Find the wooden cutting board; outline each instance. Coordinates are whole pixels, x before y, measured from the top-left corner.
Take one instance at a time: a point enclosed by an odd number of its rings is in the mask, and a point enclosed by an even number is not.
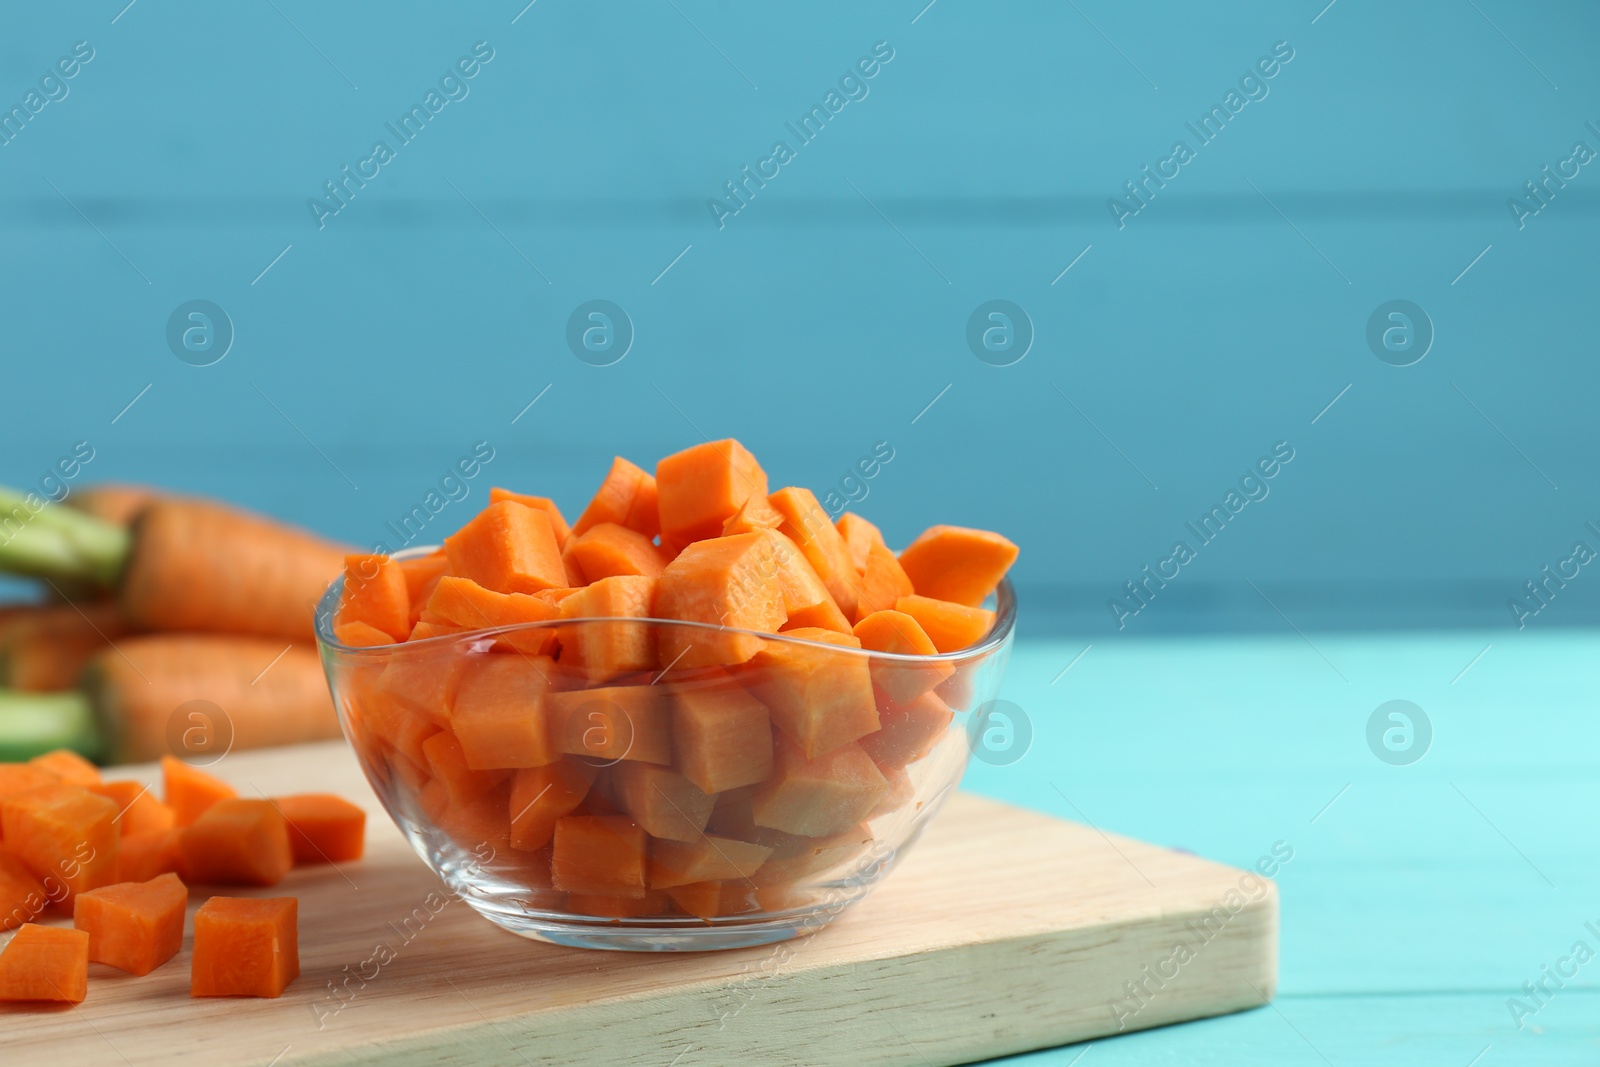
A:
[[[536,943],[499,930],[443,891],[379,807],[343,742],[229,755],[214,771],[247,795],[334,790],[369,809],[369,857],[357,863],[295,871],[283,885],[254,894],[299,896],[302,975],[279,1000],[193,1000],[188,995],[189,949],[144,979],[92,964],[88,999],[77,1007],[0,1006],[0,1063],[52,1065],[161,1064],[470,1064],[689,1067],[718,1064],[804,1065],[957,1064],[1146,1027],[1259,1006],[1276,988],[1278,903],[1275,887],[1240,870],[966,794],[956,794],[896,871],[869,898],[816,935],[777,945],[715,953],[643,954],[586,951]],[[155,768],[138,766],[116,776],[156,780]]]

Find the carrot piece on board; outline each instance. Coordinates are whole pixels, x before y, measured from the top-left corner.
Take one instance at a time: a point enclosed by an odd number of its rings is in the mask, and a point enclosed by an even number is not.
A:
[[[736,439],[705,442],[665,457],[655,467],[662,538],[697,540],[719,536],[726,521],[735,514],[751,495],[768,493],[767,476],[753,455]]]
[[[889,789],[888,781],[858,744],[846,744],[814,760],[808,760],[798,746],[784,739],[777,747],[774,774],[750,801],[755,824],[808,837],[824,837],[845,832],[858,824],[874,809]]]
[[[628,760],[667,765],[672,762],[672,744],[665,690],[656,685],[598,687],[585,690],[547,693],[545,700],[553,742],[560,752],[598,762]]]
[[[543,766],[517,770],[512,777],[510,794],[511,842],[513,848],[531,851],[542,849],[551,843],[557,820],[573,812],[587,795],[598,772],[596,766],[580,759],[568,758]]]
[[[881,726],[878,731],[861,739],[859,745],[881,768],[903,767],[925,757],[945,736],[953,718],[953,710],[934,693],[924,693],[904,704],[890,704],[880,709]]]
[[[489,503],[497,503],[503,500],[508,500],[544,511],[550,519],[559,547],[564,547],[571,533],[571,528],[557,505],[550,498],[518,493],[498,487],[491,487],[489,494]]]
[[[271,801],[262,799],[231,798],[218,801],[182,831],[180,846],[184,874],[192,882],[211,884],[272,886],[282,880],[295,865],[286,818]]]
[[[30,765],[47,770],[55,774],[63,784],[84,787],[101,784],[102,778],[95,765],[77,753],[66,749],[58,749],[33,758],[29,761]]]
[[[699,882],[750,878],[774,851],[770,847],[726,837],[700,834],[693,840],[653,840],[650,845],[649,883],[651,888],[662,889]]]
[[[858,600],[857,575],[849,550],[844,539],[810,489],[787,487],[771,494],[769,499],[774,508],[784,515],[785,521],[780,530],[800,548],[832,595],[838,607],[849,617],[854,617]]]
[[[786,633],[796,641],[769,640],[766,649],[752,660],[753,689],[780,730],[797,741],[808,758],[818,757],[880,728],[867,657],[856,652],[862,646],[854,636],[823,629],[799,629]],[[837,646],[837,650],[801,641]]]
[[[858,574],[865,570],[870,547],[874,544],[887,548],[883,535],[876,525],[856,514],[849,512],[841,514],[835,522],[835,527],[843,537],[853,565]]]
[[[624,761],[607,771],[616,803],[653,837],[684,841],[698,840],[702,835],[715,801],[713,796],[702,791],[685,777],[666,767],[631,761]]]
[[[182,867],[181,842],[183,829],[175,827],[164,831],[151,831],[125,836],[119,842],[117,881],[147,882],[163,874],[180,872]]]
[[[86,996],[87,988],[90,936],[81,930],[41,926],[29,923],[22,926],[0,954],[0,1001],[48,1001],[81,1003]]]
[[[563,663],[571,656],[575,663],[582,666],[592,680],[605,680],[627,672],[653,669],[657,664],[657,640],[655,627],[645,622],[609,621],[651,617],[659,579],[638,575],[619,575],[601,579],[562,601],[559,610],[563,619],[607,620],[574,623],[560,627]]]
[[[894,606],[895,610],[911,616],[922,628],[939,652],[954,652],[973,646],[987,634],[994,620],[994,612],[918,595],[899,597]]]
[[[912,583],[893,554],[885,547],[873,543],[869,548],[867,564],[859,579],[857,612],[855,617],[857,621],[877,611],[892,609],[901,596],[912,595],[914,591]]]
[[[821,627],[849,634],[850,625],[812,565],[791,539],[777,530],[763,529],[754,533],[771,543],[776,562],[772,578],[779,586],[786,614],[785,630],[801,627]]]
[[[775,632],[786,620],[781,588],[774,578],[778,568],[773,539],[763,534],[753,533],[705,539],[685,547],[657,579],[655,610],[659,617],[756,631]],[[662,627],[658,636],[660,661],[686,668],[743,662],[761,650],[763,639],[752,634],[719,632],[695,627]]]
[[[539,767],[556,761],[560,755],[554,745],[543,700],[557,667],[552,659],[515,654],[495,654],[479,657],[467,668],[457,694],[451,717],[451,728],[459,744],[467,767],[476,770]]]
[[[620,456],[614,458],[612,465],[598,490],[571,529],[573,536],[580,536],[596,524],[609,522],[627,526],[648,537],[654,537],[660,530],[657,508],[657,485],[655,477]]]
[[[360,648],[385,646],[396,643],[396,638],[387,632],[359,619],[337,621],[333,625],[333,632],[336,639],[345,646]],[[408,639],[413,627],[408,626],[408,635],[400,640]]]
[[[163,777],[163,793],[166,803],[175,813],[177,826],[182,827],[192,824],[201,814],[218,801],[238,796],[233,787],[215,777],[170,756],[164,756],[161,761]]]
[[[63,784],[58,776],[46,767],[25,763],[0,764],[0,800],[44,786]]]
[[[784,523],[784,516],[773,507],[764,494],[752,494],[740,507],[737,511],[724,522],[721,533],[724,536],[755,532],[764,529],[776,530]]]
[[[449,570],[448,557],[443,548],[423,556],[409,557],[396,560],[406,580],[410,623],[414,626],[419,619],[421,612],[438,580]]]
[[[299,975],[298,932],[298,903],[294,897],[247,899],[219,897],[211,897],[197,910],[194,921],[191,997],[225,996],[278,997]]]
[[[89,959],[143,977],[175,956],[182,946],[188,890],[177,875],[168,873],[143,883],[125,882],[96,889],[78,896],[74,903],[74,928],[88,933]]]
[[[141,782],[130,780],[119,780],[86,787],[90,792],[109,798],[117,805],[117,822],[120,835],[125,838],[135,834],[167,830],[176,826],[176,815],[171,808],[156,797],[150,787]]]
[[[444,788],[451,805],[465,806],[485,795],[510,776],[507,770],[474,770],[467,764],[462,747],[453,732],[445,730],[431,736],[422,746],[433,780]]]
[[[488,589],[504,593],[533,593],[543,589],[564,587],[568,584],[552,522],[544,511],[507,500],[491,504],[444,541],[452,572],[457,576],[469,578]]]
[[[569,815],[557,820],[553,837],[552,880],[554,887],[573,893],[635,898],[646,896],[647,852],[647,833],[627,815],[595,816]]]
[[[772,741],[770,720],[765,706],[732,680],[720,685],[689,684],[672,687],[672,728],[676,769],[705,793],[717,793],[766,780],[772,769]]]
[[[1018,546],[997,533],[947,525],[936,525],[926,530],[900,553],[899,561],[912,582],[918,595],[977,608],[995,588],[1018,556]]]
[[[878,610],[862,618],[853,631],[863,647],[872,651],[897,655],[932,656],[938,651],[931,640],[914,618],[897,610]],[[894,702],[906,703],[938,685],[954,673],[955,668],[950,664],[906,662],[887,658],[874,657],[871,666],[872,681]]]
[[[591,583],[616,575],[659,576],[665,564],[660,551],[651,540],[635,530],[613,523],[598,523],[573,539],[568,550],[586,582]]]
[[[353,554],[345,557],[345,581],[336,617],[336,623],[363,622],[387,634],[395,641],[405,638],[411,628],[409,590],[405,573],[399,563],[386,555],[368,554]]]
[[[38,917],[51,902],[42,883],[22,861],[0,845],[0,930],[13,929]]]
[[[442,621],[467,629],[482,629],[552,621],[559,615],[556,607],[545,598],[524,593],[504,593],[490,590],[467,578],[446,575],[439,580],[429,600],[423,621]],[[498,639],[512,648],[537,656],[548,650],[556,635],[553,627],[503,633]]]
[[[329,794],[296,794],[275,798],[273,802],[284,817],[288,827],[295,866],[354,861],[363,856],[366,814],[363,809],[340,797]]]
[[[5,847],[41,879],[53,896],[68,904],[75,895],[116,881],[119,837],[115,818],[119,811],[114,802],[78,787],[55,784],[0,800],[0,821],[4,827]]]

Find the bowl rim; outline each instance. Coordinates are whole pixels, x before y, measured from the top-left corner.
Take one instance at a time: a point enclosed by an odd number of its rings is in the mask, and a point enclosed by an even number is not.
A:
[[[347,656],[391,654],[399,648],[435,649],[503,634],[599,622],[614,623],[625,621],[633,623],[698,628],[725,634],[742,634],[799,645],[829,649],[836,653],[869,657],[877,661],[913,664],[937,664],[958,663],[981,658],[993,653],[1012,638],[1016,619],[1016,595],[1009,578],[1003,578],[995,591],[995,618],[988,632],[976,644],[955,651],[928,655],[882,652],[799,638],[787,633],[750,630],[695,621],[649,617],[594,617],[548,620],[475,629],[418,640],[371,646],[349,646],[337,640],[332,631],[332,622],[346,579],[342,572],[326,589],[314,609],[314,629],[318,648]],[[386,554],[395,560],[427,556],[441,549],[443,545],[421,545]]]

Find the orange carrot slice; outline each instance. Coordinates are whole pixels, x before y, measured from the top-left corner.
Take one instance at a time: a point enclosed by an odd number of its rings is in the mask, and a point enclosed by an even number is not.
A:
[[[231,798],[218,801],[181,832],[180,849],[184,874],[192,882],[211,884],[271,886],[282,880],[293,867],[294,859],[287,823],[283,815],[271,801],[262,799]]]
[[[619,806],[653,837],[692,842],[701,837],[714,805],[714,797],[701,790],[685,777],[669,768],[640,762],[624,761],[608,771],[614,798]]]
[[[887,780],[859,745],[849,743],[811,761],[797,745],[784,739],[778,746],[773,777],[752,797],[751,808],[755,824],[807,837],[824,837],[845,832],[861,822],[890,789]]]
[[[357,554],[346,556],[344,562],[345,581],[336,618],[336,625],[360,622],[389,635],[393,641],[403,640],[411,629],[409,591],[405,572],[398,562],[385,555]]]
[[[90,792],[106,797],[116,803],[118,813],[116,819],[120,834],[123,838],[136,834],[168,830],[176,826],[176,814],[171,808],[156,798],[151,788],[141,782],[130,780],[120,780],[87,787]]]
[[[769,499],[774,508],[784,515],[785,521],[780,530],[800,548],[847,617],[854,617],[858,600],[857,575],[845,541],[811,491],[803,488],[788,487],[771,494]]]
[[[598,772],[596,766],[579,759],[562,759],[548,765],[518,770],[513,774],[510,793],[511,843],[513,848],[531,851],[542,849],[551,844],[557,820],[573,812],[585,798]]]
[[[423,622],[443,621],[466,629],[481,629],[550,621],[558,617],[557,609],[548,599],[524,593],[504,593],[490,590],[467,578],[446,575],[439,580],[429,600]],[[504,633],[497,639],[510,647],[532,655],[538,655],[549,650],[556,636],[554,628]]]
[[[596,524],[609,522],[629,527],[648,537],[654,537],[660,530],[657,508],[657,483],[655,477],[620,456],[614,458],[613,463],[599,489],[572,528],[572,535],[581,535]]]
[[[900,553],[899,560],[919,596],[948,601],[975,608],[993,591],[1017,557],[1019,547],[999,534],[956,526],[936,525],[928,529]]]
[[[101,784],[102,778],[96,766],[77,753],[66,749],[59,749],[38,756],[29,761],[30,765],[52,772],[63,784],[84,787]]]
[[[655,628],[644,622],[584,622],[562,626],[559,631],[563,665],[570,659],[584,668],[592,680],[606,680],[627,672],[653,669],[657,663],[657,641]],[[638,575],[619,575],[601,579],[561,601],[559,611],[563,619],[611,619],[649,618],[652,614],[659,579]]]
[[[151,831],[122,837],[119,843],[117,881],[145,882],[167,873],[179,873],[182,865],[181,848],[182,829],[176,827],[163,831]]]
[[[459,744],[467,767],[476,770],[486,770],[539,767],[556,761],[560,755],[553,743],[543,699],[557,668],[553,660],[543,657],[529,657],[518,654],[493,654],[476,658],[464,673],[451,716],[451,728]]]
[[[724,522],[736,514],[749,496],[768,493],[767,476],[751,453],[738,440],[726,439],[693,446],[662,459],[656,466],[656,480],[659,496],[658,504],[663,540],[670,538],[692,541],[720,536]]]
[[[504,593],[533,593],[543,589],[564,587],[568,584],[552,522],[544,511],[507,500],[490,504],[456,533],[444,540],[452,574],[467,578],[488,589]]]
[[[114,802],[77,787],[53,784],[0,800],[0,822],[4,826],[5,848],[24,863],[45,885],[53,898],[67,904],[78,894],[116,881],[119,835],[115,820],[118,810]]]
[[[218,801],[238,796],[232,786],[171,756],[166,756],[161,759],[165,803],[175,812],[177,827],[189,826],[206,810]]]
[[[579,568],[583,581],[591,583],[615,575],[638,575],[657,577],[666,565],[660,551],[648,537],[627,527],[613,523],[597,523],[571,541],[568,553]]]
[[[551,736],[559,752],[598,761],[630,760],[665,765],[672,763],[672,744],[664,690],[657,686],[641,685],[603,687],[547,694],[544,702],[550,716]]]
[[[879,724],[867,657],[791,641],[772,640],[752,662],[753,688],[779,729],[797,741],[808,758],[815,758],[879,729]],[[857,650],[861,644],[854,636],[821,629],[789,630],[787,637]]]
[[[48,1001],[81,1003],[86,996],[89,958],[89,934],[79,930],[41,926],[29,923],[22,926],[0,954],[0,1001]]]
[[[337,621],[333,624],[333,632],[336,639],[344,645],[357,648],[386,646],[396,642],[396,637],[362,620],[361,619]],[[408,634],[413,631],[408,627]]]
[[[165,874],[144,883],[124,882],[80,894],[74,902],[74,928],[87,933],[89,959],[138,976],[147,975],[176,955],[182,946],[188,890],[176,874]]]
[[[861,739],[860,746],[882,769],[903,767],[923,758],[945,737],[953,718],[952,709],[934,693],[925,693],[902,705],[890,704],[880,709],[881,728],[876,732]]]
[[[673,687],[672,733],[678,770],[705,793],[717,793],[766,780],[772,768],[772,738],[767,708],[734,682],[717,685],[688,685]]]
[[[706,539],[689,545],[666,567],[657,583],[655,610],[660,617],[773,633],[786,621],[781,588],[774,579],[779,566],[771,536],[753,533]],[[663,627],[659,636],[661,662],[685,668],[744,662],[760,651],[763,639],[750,634],[724,633],[688,627]]]
[[[559,547],[565,547],[571,532],[570,527],[556,504],[549,498],[518,493],[497,487],[491,487],[489,494],[489,503],[493,503],[508,500],[544,511],[550,519]]]
[[[553,838],[552,879],[554,887],[573,893],[641,899],[646,894],[647,834],[637,823],[625,816],[594,816],[570,815],[557,820]]]
[[[294,897],[249,899],[218,897],[208,899],[195,914],[190,992],[193,997],[226,996],[279,997],[299,974],[298,933],[298,903]]]
[[[701,834],[693,841],[653,840],[650,845],[649,883],[651,888],[662,889],[699,882],[750,878],[772,853],[773,848],[732,838]]]
[[[895,610],[909,615],[917,621],[939,652],[954,652],[973,646],[986,635],[993,623],[994,612],[918,595],[900,597],[895,604]]]
[[[900,597],[914,594],[913,585],[896,558],[887,548],[873,543],[869,548],[866,566],[861,574],[858,587],[859,593],[856,616],[857,621],[877,611],[892,609]]]
[[[414,626],[436,583],[448,570],[449,565],[446,553],[441,549],[424,556],[404,558],[396,561],[406,579],[410,622]]]
[[[288,824],[293,859],[296,866],[353,861],[362,858],[364,847],[366,812],[343,798],[329,794],[297,794],[275,798],[273,802]]]
[[[902,655],[930,656],[939,651],[918,622],[908,614],[894,610],[881,610],[871,613],[858,622],[853,632],[864,648],[874,651]],[[871,667],[872,680],[893,702],[906,703],[940,684],[954,672],[955,668],[947,664],[921,664],[874,658]]]
[[[883,535],[878,527],[860,516],[850,512],[841,513],[834,525],[845,541],[853,566],[858,574],[865,570],[870,547],[874,544],[887,548]]]

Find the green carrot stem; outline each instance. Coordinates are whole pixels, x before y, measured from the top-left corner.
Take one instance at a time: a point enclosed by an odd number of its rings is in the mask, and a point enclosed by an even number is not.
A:
[[[93,759],[101,754],[102,744],[89,697],[79,692],[51,693],[23,693],[0,689],[0,762],[22,761],[55,749],[67,748]]]
[[[60,506],[38,496],[0,487],[0,572],[81,582],[88,581],[107,587],[116,585],[131,546],[128,530],[81,512]]]

